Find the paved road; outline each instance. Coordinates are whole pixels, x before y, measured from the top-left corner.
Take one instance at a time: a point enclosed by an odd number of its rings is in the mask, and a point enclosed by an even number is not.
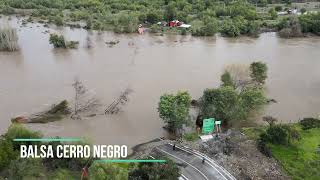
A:
[[[183,176],[190,180],[235,180],[235,178],[219,166],[213,162],[206,160],[204,164],[202,162],[203,157],[202,156],[191,151],[187,149],[183,150],[177,147],[173,152],[173,147],[169,144],[168,144],[157,147],[158,151],[162,153],[174,161],[179,164],[183,164],[181,169]]]

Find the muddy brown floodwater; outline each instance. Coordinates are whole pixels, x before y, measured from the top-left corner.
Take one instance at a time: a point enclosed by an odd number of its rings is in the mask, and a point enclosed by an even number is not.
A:
[[[72,100],[74,93],[71,85],[76,76],[83,81],[87,88],[99,98],[102,103],[109,104],[125,89],[129,87],[133,90],[129,101],[120,114],[111,116],[97,116],[89,119],[77,121],[69,119],[47,124],[36,124],[28,125],[33,129],[42,131],[45,136],[86,137],[98,144],[126,144],[130,147],[163,135],[162,122],[157,113],[157,105],[160,95],[167,92],[175,92],[179,90],[188,90],[194,98],[199,98],[205,88],[218,86],[220,82],[220,76],[225,65],[233,63],[242,63],[246,64],[256,60],[260,60],[267,63],[269,68],[269,77],[267,83],[268,95],[279,102],[265,109],[265,114],[272,115],[284,121],[295,121],[302,117],[309,116],[318,116],[320,112],[320,38],[282,39],[277,37],[275,33],[265,33],[256,39],[244,37],[233,39],[219,37],[213,38],[197,38],[189,36],[167,35],[163,36],[147,35],[121,35],[108,32],[101,33],[91,32],[81,29],[59,28],[46,28],[41,24],[35,23],[20,27],[21,19],[12,18],[10,24],[18,28],[20,51],[11,53],[0,51],[0,133],[5,132],[13,116],[22,115],[38,112],[63,99]],[[48,43],[49,35],[46,31],[63,33],[68,40],[80,40],[80,45],[78,49],[70,50],[55,49]],[[104,42],[118,39],[120,43],[111,48]],[[85,48],[87,36],[91,39],[93,48],[89,49]]]

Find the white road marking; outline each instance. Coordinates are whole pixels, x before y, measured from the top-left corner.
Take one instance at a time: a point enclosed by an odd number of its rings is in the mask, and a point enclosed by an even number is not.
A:
[[[219,169],[222,169],[222,170],[229,178],[231,178],[231,179],[236,179],[233,176],[229,174],[229,172],[227,173],[228,172],[218,165],[212,161],[211,160],[207,161],[210,162],[210,163],[207,163],[212,167],[225,179],[228,180],[228,178],[225,177],[216,167],[218,167]],[[176,148],[178,148],[181,149],[182,151],[188,152],[194,155],[199,158],[202,159],[204,156],[203,155],[200,155],[197,153],[196,152],[193,152],[189,150],[183,149],[179,147],[177,145]],[[171,143],[168,143],[170,145],[173,146]],[[204,158],[209,159],[207,157]],[[212,163],[211,165],[210,163]],[[212,164],[214,164],[214,166]],[[200,157],[199,157],[200,156]],[[214,167],[215,166],[215,167]]]
[[[203,174],[200,170],[189,163],[176,156],[169,153],[161,149],[157,148],[159,150],[177,159],[187,164],[196,170],[207,180],[209,180],[208,177],[205,176],[205,174]]]

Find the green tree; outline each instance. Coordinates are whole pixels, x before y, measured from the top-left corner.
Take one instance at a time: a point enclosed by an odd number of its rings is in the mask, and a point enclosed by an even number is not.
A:
[[[239,104],[238,100],[238,95],[236,91],[233,87],[227,86],[223,87],[220,87],[216,89],[206,89],[203,94],[203,95],[200,99],[200,106],[201,114],[206,118],[210,117],[214,117],[219,120],[223,120],[223,123],[227,124],[232,120],[238,119],[238,108],[237,108]]]
[[[174,1],[170,1],[170,2],[167,6],[165,10],[165,15],[166,15],[165,19],[168,21],[170,21],[174,19],[175,17],[176,19],[177,14],[176,3]]]
[[[15,152],[14,151],[13,146],[11,142],[4,139],[0,139],[0,171],[1,171],[5,168],[9,166],[9,165],[12,160],[17,158],[18,154]]]
[[[45,179],[45,170],[41,162],[41,159],[18,159],[11,162],[8,170],[9,174],[9,179],[15,179],[19,180],[26,179]]]
[[[21,143],[22,144],[27,144],[25,145],[34,144],[39,144],[34,142],[33,143],[29,142],[14,142],[13,140],[17,138],[39,138],[41,137],[40,133],[30,131],[20,124],[15,124],[14,122],[8,129],[7,133],[1,137],[0,142],[0,171],[5,168],[9,166],[12,161],[18,158],[19,151]]]
[[[54,47],[57,48],[66,48],[66,43],[63,35],[54,34],[50,34],[49,42],[51,45],[52,43]]]
[[[282,6],[279,6],[279,5],[275,7],[275,9],[277,12],[282,11],[283,7],[282,9]]]
[[[222,25],[221,32],[223,35],[231,37],[235,37],[240,35],[241,34],[241,30],[239,24],[238,24],[231,19],[229,18],[225,20],[224,20]]]
[[[129,175],[129,179],[132,180],[178,180],[180,176],[180,171],[176,164],[172,160],[165,158],[167,162],[165,163],[139,163],[137,168],[130,172]]]
[[[221,77],[222,86],[229,86],[235,88],[235,86],[233,82],[232,78],[229,72],[227,71],[225,71]]]
[[[252,79],[255,83],[259,85],[263,85],[264,84],[266,79],[267,79],[267,71],[268,69],[266,64],[261,62],[252,62],[250,66],[250,70],[251,74],[250,75]]]
[[[122,167],[117,164],[103,163],[94,163],[90,166],[89,170],[90,174],[90,179],[99,180],[121,180],[128,179],[128,171],[127,169]]]
[[[239,96],[240,96],[240,103],[241,107],[237,109],[239,113],[242,112],[242,116],[241,119],[247,119],[250,112],[255,111],[259,111],[263,106],[267,104],[267,99],[265,96],[264,91],[260,88],[250,87],[246,87],[246,88],[242,90]]]
[[[191,96],[186,91],[184,92],[179,91],[176,95],[170,94],[165,94],[160,97],[160,101],[158,105],[158,110],[160,118],[162,118],[167,124],[168,129],[172,132],[176,134],[182,127],[182,125],[186,123],[188,119],[189,115],[189,109],[191,101]]]
[[[273,8],[272,7],[269,11],[269,15],[270,14],[272,20],[275,20],[277,17],[278,16],[276,10]]]

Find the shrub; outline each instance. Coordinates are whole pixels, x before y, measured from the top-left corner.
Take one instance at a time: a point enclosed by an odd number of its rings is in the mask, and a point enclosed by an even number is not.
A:
[[[320,128],[320,121],[319,119],[311,118],[304,118],[304,119],[300,121],[300,125],[302,126],[302,129],[307,130],[307,129],[316,128]]]
[[[18,42],[18,37],[16,29],[9,27],[5,27],[7,28],[1,28],[0,31],[0,51],[15,51],[19,49]]]
[[[152,26],[151,24],[150,31],[152,33],[157,33],[161,31],[161,29],[159,25],[157,24],[153,24]]]
[[[282,6],[276,6],[275,9],[277,12],[282,11],[283,7],[282,9]]]
[[[204,22],[198,22],[198,25],[192,27],[192,35],[195,36],[211,36],[216,35],[214,34],[218,32],[218,23],[216,19],[209,19]]]
[[[301,26],[302,30],[302,32],[306,33],[310,32],[312,33],[319,34],[320,32],[320,12],[313,14],[305,14],[301,16],[299,16],[299,22]]]
[[[63,35],[51,34],[50,35],[49,41],[51,45],[52,43],[54,47],[57,48],[66,48],[66,43]]]
[[[257,147],[259,151],[263,154],[268,157],[272,157],[272,153],[270,149],[267,145],[266,142],[260,139],[259,139],[257,143]]]
[[[225,20],[224,20],[221,31],[222,34],[230,37],[235,37],[240,35],[241,34],[241,30],[239,25],[234,22],[233,20],[229,19]]]
[[[268,138],[266,140],[273,144],[276,144],[287,145],[288,140],[287,142],[288,135],[287,131],[280,125],[275,125],[277,126],[272,126],[268,128],[266,134],[267,132],[267,137],[264,138]]]
[[[282,20],[279,24],[278,27],[282,30],[279,33],[280,37],[288,38],[293,37],[300,37],[302,36],[302,32],[301,27],[299,20],[295,17],[290,17],[290,18]]]

